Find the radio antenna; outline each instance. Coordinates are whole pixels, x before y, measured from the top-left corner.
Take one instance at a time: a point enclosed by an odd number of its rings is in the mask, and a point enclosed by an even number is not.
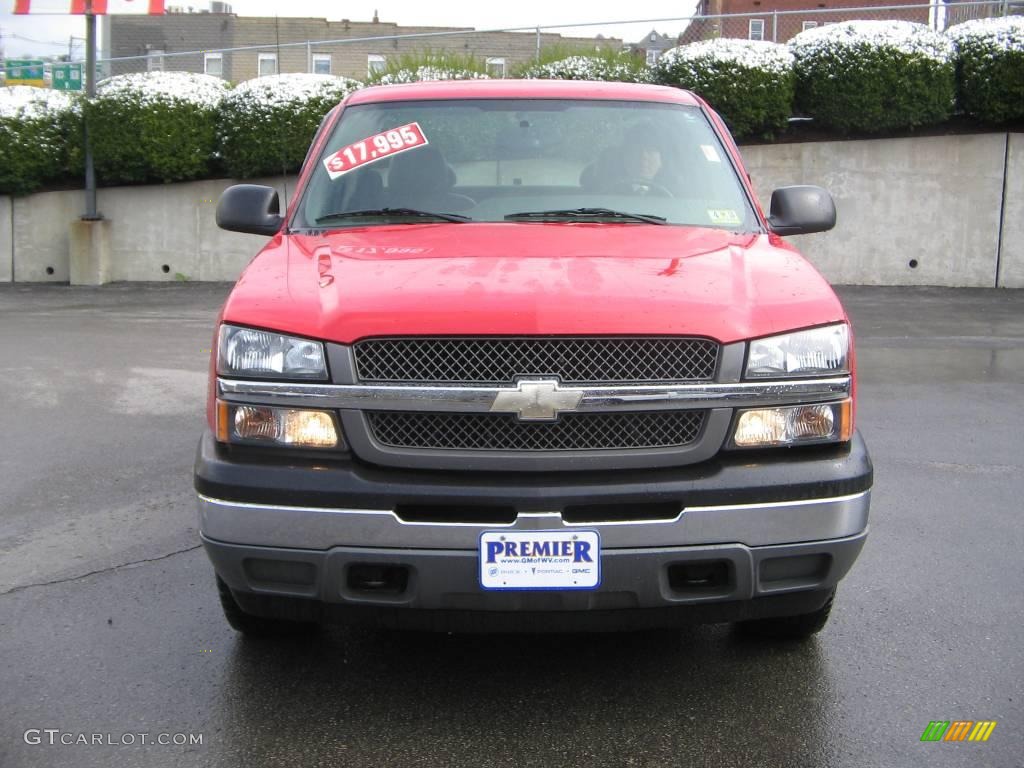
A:
[[[281,142],[280,146],[282,169],[282,186],[284,194],[284,206],[282,210],[283,214],[287,216],[288,206],[288,186],[287,161],[286,134],[282,129],[280,137]],[[279,24],[279,17],[275,12],[276,61],[276,76],[280,79],[282,75],[282,57]]]

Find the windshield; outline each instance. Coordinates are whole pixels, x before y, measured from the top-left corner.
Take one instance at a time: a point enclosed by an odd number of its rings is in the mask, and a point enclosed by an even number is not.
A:
[[[648,102],[498,99],[395,102],[358,105],[345,109],[313,171],[291,227],[309,229],[443,221],[452,223],[514,221],[524,223],[571,221],[688,225],[757,232],[760,228],[727,154],[702,112],[696,107]]]

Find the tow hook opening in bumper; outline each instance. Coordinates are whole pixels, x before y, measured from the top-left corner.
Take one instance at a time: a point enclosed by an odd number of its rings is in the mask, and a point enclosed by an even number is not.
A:
[[[387,596],[396,597],[404,594],[407,590],[410,579],[409,568],[401,565],[396,565],[361,563],[354,563],[348,566],[346,576],[346,587],[349,592],[359,595]]]
[[[686,596],[709,595],[717,593],[728,594],[732,589],[735,581],[734,572],[731,562],[727,560],[712,560],[669,564],[667,568],[667,577],[670,590],[678,596]]]

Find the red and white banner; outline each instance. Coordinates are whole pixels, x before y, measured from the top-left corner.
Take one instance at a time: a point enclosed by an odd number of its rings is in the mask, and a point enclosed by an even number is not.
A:
[[[0,11],[16,14],[71,14],[80,15],[89,12],[98,15],[121,14],[159,15],[165,14],[165,0],[91,0],[91,8],[88,8],[89,0],[0,0]]]

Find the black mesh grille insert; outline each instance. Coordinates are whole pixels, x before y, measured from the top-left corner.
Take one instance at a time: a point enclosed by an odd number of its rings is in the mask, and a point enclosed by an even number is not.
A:
[[[557,422],[523,422],[511,413],[431,413],[370,411],[366,413],[372,434],[379,443],[390,447],[450,450],[539,451],[658,448],[685,446],[696,441],[705,420],[706,411],[672,411],[617,413],[563,413]]]
[[[704,339],[662,337],[658,338],[432,338],[372,339],[355,343],[356,374],[362,381],[385,382],[420,382],[486,384],[506,384],[525,376],[558,376],[563,383],[584,384],[711,380],[715,373],[719,351],[718,343]]]

